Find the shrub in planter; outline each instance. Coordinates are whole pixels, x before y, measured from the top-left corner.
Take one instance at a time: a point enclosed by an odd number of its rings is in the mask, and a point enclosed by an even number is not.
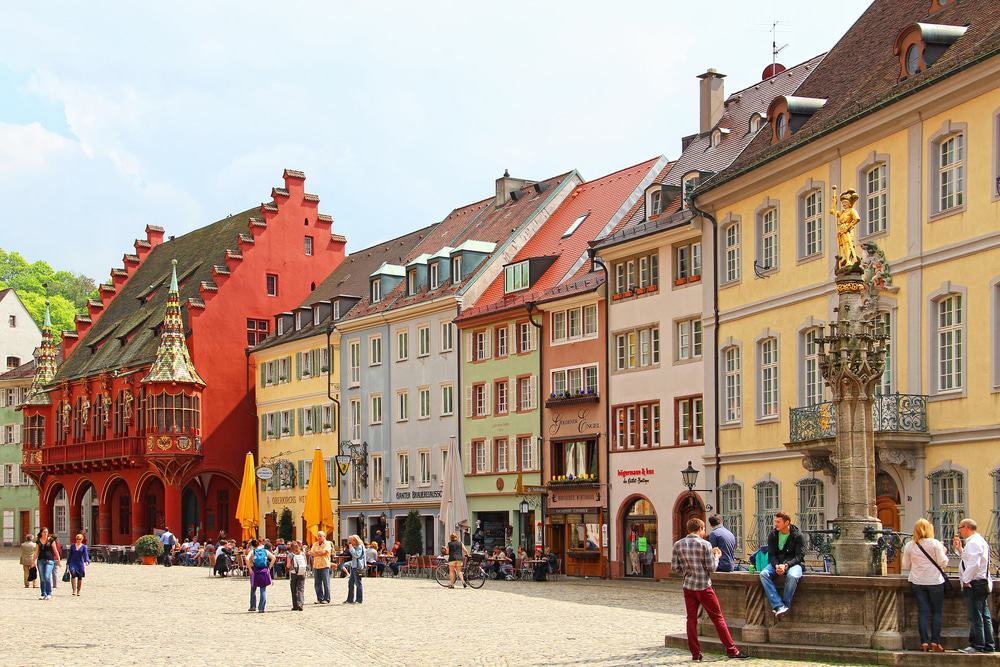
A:
[[[136,555],[143,557],[144,562],[148,563],[150,558],[154,561],[163,553],[163,544],[157,536],[153,535],[143,535],[135,542],[135,549]]]

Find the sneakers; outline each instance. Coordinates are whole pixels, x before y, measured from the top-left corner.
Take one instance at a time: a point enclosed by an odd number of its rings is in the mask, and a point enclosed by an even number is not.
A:
[[[734,659],[741,660],[748,659],[751,657],[747,654],[740,651],[736,654],[727,656],[727,659]]]
[[[967,654],[974,654],[982,652],[982,651],[972,646],[969,646],[958,650],[959,652]]]
[[[776,619],[780,618],[783,615],[789,612],[789,608],[782,606],[774,610],[774,614]]]

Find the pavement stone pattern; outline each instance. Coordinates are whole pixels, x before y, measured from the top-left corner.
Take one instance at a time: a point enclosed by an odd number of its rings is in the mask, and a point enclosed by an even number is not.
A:
[[[72,597],[69,584],[59,582],[51,601],[39,601],[38,589],[23,589],[21,568],[15,559],[0,559],[0,608],[4,609],[0,641],[0,665],[38,665],[42,654],[46,665],[165,665],[191,667],[284,662],[389,667],[460,665],[474,667],[577,666],[624,667],[692,664],[687,652],[663,647],[664,634],[684,631],[683,601],[679,590],[661,585],[589,581],[526,582],[487,581],[483,589],[447,589],[428,579],[366,578],[364,605],[340,605],[346,594],[346,579],[333,579],[333,605],[315,606],[311,577],[306,580],[306,611],[291,612],[288,581],[278,579],[269,590],[267,612],[248,614],[249,586],[247,578],[211,578],[208,568],[93,564],[88,569],[81,597]],[[815,667],[831,663],[818,663],[748,660],[747,665]],[[706,661],[726,662],[723,656],[706,655]]]

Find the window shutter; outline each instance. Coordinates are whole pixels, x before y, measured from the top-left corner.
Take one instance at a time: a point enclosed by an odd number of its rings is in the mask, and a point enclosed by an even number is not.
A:
[[[533,375],[529,377],[528,386],[528,409],[532,410],[536,408],[536,377]]]
[[[494,335],[492,331],[490,331],[485,335],[484,346],[484,352],[485,359],[492,359],[493,355],[492,353],[493,341],[493,337]]]
[[[304,421],[305,412],[303,408],[298,408],[296,411],[296,415],[298,431],[299,436],[304,434],[305,419]],[[294,425],[292,431],[295,432]]]
[[[296,379],[301,379],[302,375],[302,352],[295,353],[295,361]]]
[[[534,325],[529,322],[528,326],[529,330],[529,341],[530,351],[533,351],[537,349],[537,329]]]
[[[298,476],[299,488],[305,488],[305,460],[298,460]]]
[[[262,388],[266,386],[265,382],[266,376],[266,370],[267,364],[265,362],[260,364],[259,368],[260,374],[260,387]]]
[[[507,455],[508,461],[507,466],[507,470],[513,472],[518,470],[517,461],[517,440],[516,439],[508,439],[507,448]]]
[[[260,438],[262,441],[267,439],[266,434],[266,415],[261,415],[259,419],[260,425]]]
[[[1,487],[5,486],[6,468],[6,466],[0,466],[0,487]]]
[[[507,342],[508,354],[514,354],[520,352],[519,342],[517,338],[517,327],[516,323],[510,323],[508,327],[508,338]]]
[[[508,377],[507,386],[507,407],[508,413],[514,413],[517,409],[516,384],[516,377]]]
[[[474,360],[473,337],[472,333],[465,333],[464,336],[465,358],[467,362],[471,362]]]
[[[472,473],[472,464],[471,443],[467,442],[462,444],[461,453],[464,474],[468,475]]]
[[[20,464],[15,463],[13,466],[13,470],[12,481],[14,486],[20,486]]]
[[[470,385],[466,387],[465,398],[464,413],[466,417],[470,417],[474,415],[473,389]]]
[[[22,428],[21,424],[15,424],[13,428],[14,444],[20,444],[22,440],[21,441],[22,433]]]
[[[489,382],[484,385],[484,401],[486,410],[485,411],[485,415],[493,415],[492,396],[492,382]]]
[[[496,472],[496,467],[494,461],[495,456],[494,455],[495,443],[491,441],[487,441],[484,446],[486,451],[485,469],[480,472]]]

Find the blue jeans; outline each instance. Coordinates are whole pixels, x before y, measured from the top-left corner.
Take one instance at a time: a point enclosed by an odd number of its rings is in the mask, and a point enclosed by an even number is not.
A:
[[[250,609],[257,608],[258,611],[264,611],[266,604],[266,587],[259,587],[251,585],[250,602]],[[259,607],[257,604],[257,599],[256,594],[258,590],[260,591],[259,602]]]
[[[330,567],[324,568],[314,568],[314,586],[317,602],[330,602]]]
[[[40,586],[40,595],[44,596],[52,594],[52,579],[54,564],[54,560],[46,560],[38,559],[36,564]]]
[[[918,626],[921,643],[941,643],[941,632],[944,601],[944,590],[942,585],[924,585],[912,584],[912,590],[918,606]]]
[[[773,609],[777,609],[783,606],[790,608],[795,591],[799,581],[803,575],[803,569],[799,564],[786,569],[783,596],[779,596],[773,579],[778,576],[773,565],[769,565],[758,574],[766,595]]]
[[[989,597],[988,585],[985,579],[974,581],[971,588],[963,588],[968,620],[970,627],[970,633],[969,637],[971,646],[981,651],[992,652],[996,649],[993,638],[993,626],[988,603]]]
[[[351,603],[352,602],[363,603],[363,593],[361,572],[360,568],[351,568],[350,572],[350,576],[348,584],[348,591],[347,602]]]

